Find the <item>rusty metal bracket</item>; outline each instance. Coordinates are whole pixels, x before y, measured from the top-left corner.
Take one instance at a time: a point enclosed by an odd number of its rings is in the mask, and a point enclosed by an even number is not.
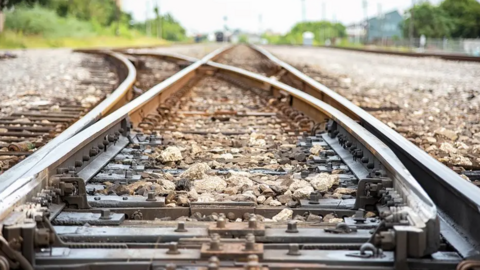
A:
[[[82,178],[71,176],[56,175],[58,176],[53,177],[51,181],[51,185],[56,190],[61,201],[66,203],[68,207],[79,209],[86,209],[90,208],[87,198],[87,190],[85,184],[85,182]]]

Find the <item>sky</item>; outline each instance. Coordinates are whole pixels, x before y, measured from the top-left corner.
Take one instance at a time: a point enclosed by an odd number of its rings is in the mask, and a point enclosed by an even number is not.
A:
[[[124,11],[132,13],[134,19],[138,21],[144,21],[147,15],[147,9],[149,18],[154,18],[153,8],[158,3],[161,14],[169,13],[181,23],[189,34],[212,32],[223,29],[225,22],[223,17],[227,17],[226,23],[229,29],[239,29],[250,32],[258,32],[269,30],[280,33],[286,33],[296,23],[302,21],[303,17],[302,1],[305,5],[306,20],[322,20],[324,13],[327,20],[340,22],[346,25],[358,22],[364,19],[363,0],[121,0]],[[397,9],[402,13],[412,5],[412,0],[366,0],[368,17],[376,16],[380,12],[387,12]],[[430,0],[434,4],[440,0]],[[324,4],[325,12],[321,11]]]

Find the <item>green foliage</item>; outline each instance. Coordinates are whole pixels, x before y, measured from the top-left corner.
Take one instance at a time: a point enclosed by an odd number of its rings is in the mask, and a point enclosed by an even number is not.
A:
[[[248,36],[244,34],[243,34],[239,36],[238,42],[241,43],[248,43]]]
[[[7,14],[5,24],[7,29],[27,34],[42,35],[50,37],[81,36],[89,36],[94,35],[94,29],[90,23],[80,21],[75,18],[69,17],[64,18],[60,17],[53,11],[35,5],[31,8],[24,6],[17,6],[13,12]]]
[[[440,4],[440,8],[444,10],[452,19],[454,22],[455,26],[452,32],[452,36],[456,37],[471,38],[476,38],[480,37],[480,3],[475,0],[445,0]]]
[[[165,14],[167,15],[161,16],[157,19],[152,19],[147,22],[150,27],[152,36],[156,36],[158,32],[158,27],[160,23],[161,34],[161,38],[171,41],[182,41],[186,39],[186,33],[185,29],[181,26],[179,22],[174,19],[170,14]],[[146,29],[146,22],[134,24],[134,28],[143,33],[143,34],[147,34]]]
[[[0,0],[0,11],[7,8],[11,8],[17,5],[22,4],[32,4],[36,2],[35,0]]]
[[[55,11],[58,15],[63,17],[72,16],[80,20],[87,21],[93,21],[97,22],[102,26],[109,26],[115,21],[116,17],[116,6],[115,1],[109,0],[44,0],[44,6]]]
[[[419,5],[414,6],[409,12],[413,12],[414,18],[413,22],[414,26],[414,37],[418,37],[422,35],[432,38],[437,38],[450,37],[452,32],[454,28],[454,22],[444,10],[438,6],[434,6],[427,2]],[[404,20],[402,25],[404,36],[408,37],[409,33],[410,17]]]
[[[108,36],[117,34],[127,38],[132,38],[141,33],[145,34],[145,23],[141,23],[136,25],[131,25],[132,18],[130,14],[125,13],[118,11],[114,0],[8,0],[9,7],[15,6],[16,7],[6,14],[6,29],[16,32],[20,32],[29,35],[42,35],[48,37],[71,37],[92,36],[97,35]],[[161,25],[161,37],[167,40],[178,41],[186,40],[186,30],[171,15],[159,16],[159,10],[154,10],[159,18],[150,20],[151,30],[152,36],[156,36],[158,21]],[[0,3],[7,3],[5,0],[0,0]],[[117,27],[117,15],[120,20]]]
[[[346,37],[346,30],[345,26],[339,23],[334,23],[326,21],[313,21],[311,22],[304,22],[298,23],[285,35],[264,35],[263,38],[267,39],[268,42],[272,44],[301,44],[303,41],[303,33],[308,31],[314,33],[314,42],[318,44],[323,44],[325,40],[329,39]]]
[[[445,37],[460,38],[476,38],[480,37],[480,3],[475,0],[445,0],[437,6],[426,3],[416,5],[406,13],[410,15],[413,10],[414,37],[418,37],[422,35],[432,38],[441,38]],[[403,23],[403,31],[405,36],[408,37],[409,33],[410,18],[408,16]]]

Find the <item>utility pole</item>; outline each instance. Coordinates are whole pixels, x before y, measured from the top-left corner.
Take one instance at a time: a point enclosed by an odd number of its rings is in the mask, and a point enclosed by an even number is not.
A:
[[[379,2],[377,7],[378,9],[378,21],[380,36],[381,41],[381,45],[383,46],[384,40],[384,34],[383,30],[384,18],[382,12],[382,4],[380,3]]]
[[[302,0],[302,21],[305,22],[306,22],[306,11],[305,0]]]
[[[337,35],[337,29],[335,28],[336,18],[336,13],[333,13],[332,18],[332,32],[331,34],[333,35],[331,35],[334,40],[336,39]]]
[[[325,1],[322,1],[322,22],[323,20],[322,27],[322,38],[324,43],[326,39],[326,33],[325,29],[326,25],[325,26],[326,22],[326,5]]]
[[[148,0],[146,0],[146,15],[145,19],[146,31],[147,36],[150,37],[151,35],[151,26],[149,22],[149,21],[150,1]]]
[[[368,4],[367,0],[363,0],[364,18],[365,22],[364,23],[365,31],[364,44],[366,44],[368,39],[368,31],[369,27],[368,20]]]
[[[413,38],[414,32],[414,16],[415,0],[412,0],[412,7],[410,11],[410,15],[409,30],[409,35],[410,47],[413,48],[414,44],[414,36]]]
[[[116,24],[115,35],[118,36],[119,36],[119,32],[120,16],[120,6],[118,2],[119,1],[116,1],[115,6],[116,6],[115,13]]]
[[[262,26],[262,14],[259,14],[259,35],[261,36],[263,31]]]
[[[224,31],[223,38],[223,42],[226,42],[227,40],[227,36],[226,38],[227,32],[227,28],[228,30],[227,26],[228,18],[227,16],[224,16]]]
[[[161,17],[161,13],[160,9],[159,0],[156,0],[156,9],[155,7],[156,12],[157,30],[157,38],[162,38],[162,30]]]

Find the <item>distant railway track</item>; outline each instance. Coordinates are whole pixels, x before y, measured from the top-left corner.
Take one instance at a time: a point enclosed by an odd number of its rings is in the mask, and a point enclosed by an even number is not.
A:
[[[347,47],[325,46],[319,46],[325,48],[351,51],[371,53],[378,54],[395,55],[399,56],[418,57],[420,58],[425,57],[437,58],[445,60],[455,61],[474,62],[480,62],[480,56],[475,56],[459,54],[438,53],[420,52],[404,52],[392,50],[379,50],[373,49],[351,48]]]
[[[29,269],[75,269],[124,266],[134,270],[155,267],[166,269],[289,269],[293,267],[302,269],[468,269],[477,263],[479,233],[475,226],[479,220],[479,190],[357,106],[258,47],[252,47],[258,57],[252,62],[238,60],[234,49],[219,49],[200,60],[174,55],[184,68],[54,148],[20,176],[0,183],[0,213],[2,228],[0,259],[7,267]],[[131,55],[130,60],[140,67],[139,59],[145,55]],[[173,56],[157,54],[147,54],[157,58]],[[145,86],[153,81],[147,78]]]

